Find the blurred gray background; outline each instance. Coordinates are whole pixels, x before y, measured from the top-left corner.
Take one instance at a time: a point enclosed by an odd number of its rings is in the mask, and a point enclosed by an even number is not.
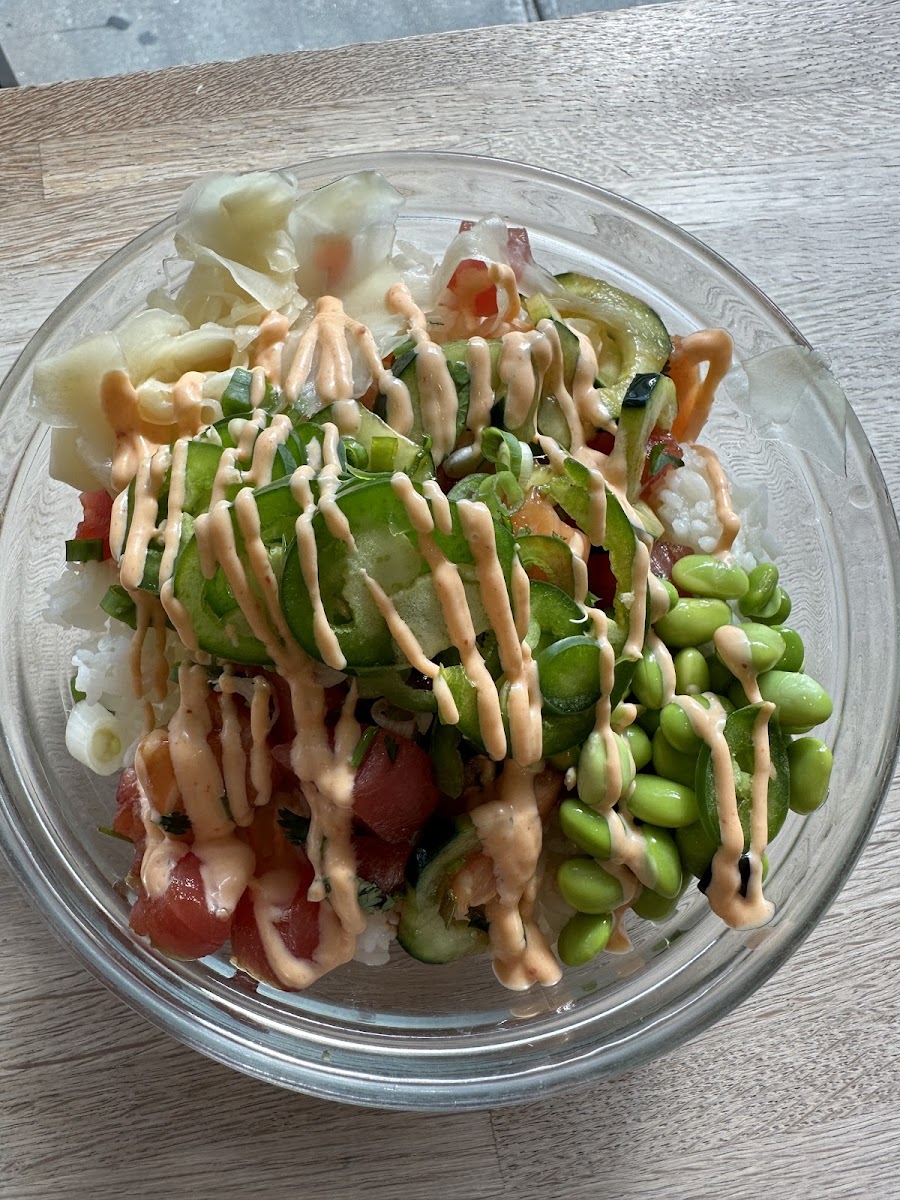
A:
[[[101,0],[0,0],[0,86],[39,84],[154,69],[183,64],[236,59],[257,54],[313,49],[497,24],[514,24],[634,6],[651,0],[380,0]]]

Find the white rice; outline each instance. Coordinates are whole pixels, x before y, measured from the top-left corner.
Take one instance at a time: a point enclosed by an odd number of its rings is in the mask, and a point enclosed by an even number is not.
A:
[[[714,550],[723,529],[717,516],[715,499],[702,456],[690,446],[685,446],[683,452],[684,466],[669,472],[656,497],[656,513],[665,528],[667,539],[688,546],[701,553],[709,553]],[[733,547],[734,561],[748,571],[761,561],[773,556],[775,548],[765,533],[767,500],[764,488],[745,485],[731,485],[732,505],[741,518],[741,529]]]
[[[113,562],[99,563],[67,564],[60,578],[48,585],[46,592],[48,603],[43,615],[49,622],[63,627],[84,629],[87,635],[74,651],[71,662],[75,690],[83,693],[88,704],[101,706],[118,719],[123,750],[120,770],[132,764],[137,744],[144,732],[145,706],[133,693],[129,657],[133,631],[125,624],[107,616],[99,606],[107,588],[118,580]],[[153,705],[159,724],[166,724],[177,708],[177,689],[171,681],[164,701]],[[186,655],[186,650],[174,631],[167,630],[166,657],[170,669]],[[148,635],[148,642],[155,640],[152,631]]]
[[[61,576],[46,587],[47,606],[42,615],[48,622],[67,628],[78,628],[99,632],[106,626],[108,618],[100,607],[100,603],[109,587],[118,582],[118,574],[114,563],[110,560],[105,562],[67,563]]]
[[[354,961],[371,966],[383,966],[389,961],[391,944],[396,936],[396,914],[391,912],[386,913],[377,911],[368,915],[365,928],[357,939]]]

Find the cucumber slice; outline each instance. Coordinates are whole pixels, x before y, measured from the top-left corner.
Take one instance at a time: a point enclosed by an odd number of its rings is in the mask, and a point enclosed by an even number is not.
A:
[[[619,417],[613,454],[623,455],[626,463],[626,498],[634,501],[640,493],[648,440],[655,427],[670,429],[677,411],[677,399],[675,385],[667,376],[656,373],[636,375],[625,395]]]
[[[174,595],[186,608],[201,649],[218,659],[255,665],[269,665],[271,661],[263,644],[253,634],[221,567],[208,579],[202,572],[192,519],[186,518],[183,526],[182,541],[173,576]],[[273,565],[279,563],[289,540],[293,538],[295,521],[300,511],[291,493],[289,477],[257,490],[255,496],[260,522],[260,534]],[[235,526],[235,539],[239,554],[245,559],[243,543],[232,511],[232,520]]]
[[[604,281],[573,272],[567,272],[556,277],[564,292],[553,297],[553,302],[564,319],[586,319],[598,327],[601,338],[599,361],[600,376],[605,386],[603,396],[611,416],[617,417],[632,381],[636,375],[660,372],[666,364],[672,348],[670,336],[656,312],[642,301]]]
[[[480,840],[470,817],[460,817],[449,837],[433,852],[417,853],[414,857],[416,877],[409,885],[403,902],[397,933],[397,941],[410,956],[422,962],[434,964],[451,962],[482,951],[487,943],[487,934],[474,924],[454,918],[455,900],[450,885],[453,877],[469,857],[480,849]]]
[[[431,478],[434,473],[433,464],[429,453],[422,454],[422,447],[418,441],[400,435],[379,416],[356,401],[352,401],[354,409],[337,409],[333,404],[316,413],[312,420],[319,428],[329,422],[335,424],[341,433],[345,431],[365,448],[371,464],[374,443],[378,438],[392,440],[396,443],[391,464],[385,469],[409,473],[415,468],[412,478],[420,479]],[[346,406],[349,402],[341,402]]]
[[[346,518],[355,539],[355,550],[332,534],[322,513],[317,513],[312,523],[317,545],[319,586],[327,617],[345,657],[348,672],[407,665],[363,577],[363,569],[384,589],[430,659],[452,644],[438,596],[406,509],[386,476],[356,483],[338,493],[337,505]],[[297,544],[293,541],[288,548],[281,580],[281,606],[294,637],[311,656],[321,658],[313,627],[313,609],[303,576]],[[450,503],[454,527],[449,535],[435,531],[432,536],[444,554],[459,568],[477,636],[490,626],[482,603],[472,552],[460,529],[455,505]],[[511,571],[514,548],[513,534],[497,523],[493,524],[497,552],[507,579]]]

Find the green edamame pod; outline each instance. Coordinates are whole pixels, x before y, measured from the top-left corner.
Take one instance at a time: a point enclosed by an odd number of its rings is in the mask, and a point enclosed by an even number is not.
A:
[[[565,860],[558,869],[557,880],[559,890],[565,901],[579,912],[596,914],[609,913],[622,904],[624,896],[621,882],[597,863],[593,858],[576,857]]]
[[[656,774],[665,780],[670,780],[690,788],[694,785],[697,757],[697,753],[687,754],[677,751],[668,740],[660,727],[654,735],[652,742],[653,766]]]
[[[755,622],[747,622],[738,626],[746,639],[751,663],[754,670],[759,673],[771,670],[784,652],[785,644],[779,632],[766,625]],[[724,662],[721,653],[717,650],[720,660]]]
[[[666,920],[676,909],[683,890],[673,897],[666,897],[651,889],[643,888],[630,907],[635,914],[645,920],[659,922]]]
[[[790,627],[783,625],[776,625],[771,627],[780,634],[785,645],[784,653],[779,661],[775,663],[773,669],[784,671],[798,672],[803,670],[805,659],[805,648],[800,634]]]
[[[611,769],[606,739],[596,730],[591,732],[583,746],[579,757],[577,771],[577,788],[580,799],[592,807],[600,807],[609,802],[615,803],[630,787],[636,772],[626,739],[613,731],[609,736],[614,743],[617,761],[615,768]],[[607,793],[611,782],[614,786],[612,797]]]
[[[663,707],[660,713],[660,731],[675,750],[682,754],[695,756],[699,753],[702,743],[700,736],[695,733],[689,717],[678,701],[673,701]],[[703,707],[708,709],[710,705],[709,699],[701,694],[693,698]]]
[[[643,774],[636,777],[634,786],[628,798],[628,808],[632,815],[648,823],[668,830],[691,824],[699,817],[697,798],[693,789],[670,779]]]
[[[676,652],[673,659],[676,683],[676,694],[683,695],[698,695],[709,690],[711,686],[710,670],[706,660],[698,649],[689,647]]]
[[[672,579],[677,588],[698,597],[711,597],[725,600],[739,599],[745,595],[750,587],[747,573],[737,564],[727,562],[710,554],[690,554],[674,563],[672,569]]]
[[[701,598],[682,598],[676,607],[655,623],[655,629],[659,637],[670,647],[677,648],[697,646],[711,639],[718,628],[731,623],[732,613],[727,603],[721,599]]]
[[[646,864],[649,869],[648,877],[644,882],[660,895],[670,898],[678,895],[682,887],[683,874],[681,860],[674,837],[668,829],[650,824],[644,824],[639,827],[641,834],[645,840],[645,854]]]
[[[636,724],[652,738],[659,728],[660,713],[659,709],[649,708],[639,714],[636,720]]]
[[[638,702],[648,709],[659,709],[662,705],[664,697],[664,683],[662,671],[654,651],[645,644],[642,651],[641,660],[637,663],[631,682],[631,689]]]
[[[700,820],[675,830],[675,837],[683,868],[686,873],[701,878],[708,867],[718,847],[718,843],[709,836],[702,822]]]
[[[804,816],[814,811],[822,805],[827,797],[833,764],[833,757],[830,748],[818,739],[805,737],[788,744],[787,753],[790,770],[790,809]]]
[[[723,665],[714,650],[704,658],[709,672],[709,686],[705,689],[718,693],[725,693],[734,682],[734,678],[728,668]]]
[[[789,672],[772,670],[759,676],[758,683],[762,698],[776,705],[776,719],[782,730],[789,734],[801,734],[829,719],[833,710],[832,702],[827,692],[812,677],[800,672]]]
[[[603,951],[608,943],[612,932],[613,920],[611,913],[597,914],[579,913],[572,916],[560,932],[557,947],[558,956],[565,966],[577,966],[586,964]]]
[[[652,747],[650,739],[645,731],[637,723],[626,727],[623,735],[628,745],[636,771],[642,770],[652,760]]]
[[[770,604],[777,601],[774,611],[770,612],[768,606],[761,612],[753,617],[757,622],[770,625],[783,624],[789,618],[792,608],[792,603],[786,591],[779,586]]]
[[[560,806],[559,812],[560,826],[565,836],[581,850],[597,859],[606,860],[611,856],[611,836],[607,818],[604,814],[598,813],[576,800],[568,797]]]
[[[748,581],[748,589],[739,602],[739,609],[743,616],[753,617],[766,608],[775,593],[779,577],[778,570],[774,563],[765,562],[759,564],[749,572]]]
[[[668,611],[675,607],[680,598],[678,591],[674,585],[669,580],[664,578],[660,578],[660,582],[666,591],[669,599]]]

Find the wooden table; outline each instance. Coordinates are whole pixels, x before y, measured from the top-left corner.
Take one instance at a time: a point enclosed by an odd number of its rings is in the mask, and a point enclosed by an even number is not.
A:
[[[126,240],[172,208],[180,191],[199,171],[279,165],[329,153],[401,147],[453,148],[525,160],[582,176],[646,204],[696,233],[756,280],[830,359],[875,446],[894,498],[900,497],[900,458],[895,431],[900,330],[898,230],[900,226],[900,6],[890,0],[689,0],[561,22],[474,31],[315,53],[0,93],[0,371],[8,367],[34,328],[86,273]],[[231,1073],[164,1038],[105,991],[56,942],[0,869],[0,1198],[119,1197],[268,1198],[295,1196],[390,1198],[587,1197],[899,1197],[900,1081],[900,894],[891,847],[900,838],[900,792],[895,788],[873,839],[844,894],[788,966],[730,1017],[684,1048],[623,1078],[525,1108],[452,1116],[385,1115],[306,1100]]]

